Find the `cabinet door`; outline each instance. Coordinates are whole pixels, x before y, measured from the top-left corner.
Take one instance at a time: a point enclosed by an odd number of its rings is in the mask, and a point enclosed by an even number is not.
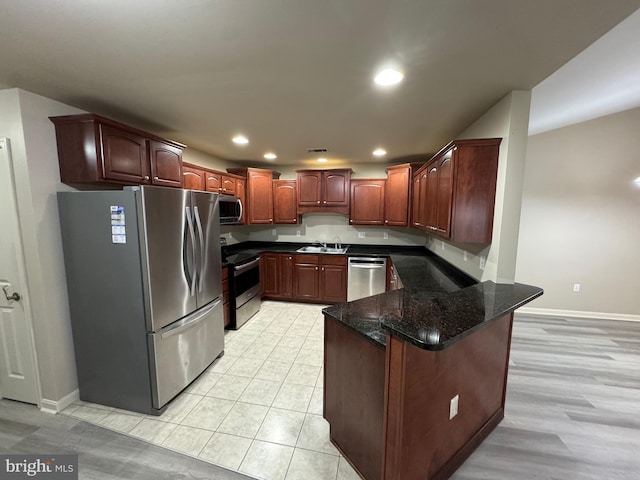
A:
[[[419,216],[419,228],[424,230],[428,228],[427,224],[428,220],[427,218],[428,214],[427,209],[427,182],[428,170],[426,169],[421,173],[420,180],[420,184],[419,201],[420,201],[418,214]]]
[[[437,193],[438,185],[438,172],[439,168],[437,162],[431,164],[427,167],[425,184],[426,188],[426,191],[424,199],[425,217],[425,225],[427,229],[434,230],[437,222],[437,203],[438,197]]]
[[[271,171],[265,170],[249,169],[248,174],[248,203],[247,207],[248,212],[247,219],[247,224],[271,224],[273,221],[273,200],[272,181],[273,175]]]
[[[207,171],[206,174],[206,191],[217,193],[221,192],[222,186],[222,178],[221,174],[215,172]]]
[[[437,204],[436,221],[435,226],[438,233],[448,237],[450,232],[450,226],[453,188],[452,167],[452,162],[451,151],[443,159],[439,161],[438,182],[437,191]]]
[[[100,133],[102,142],[103,174],[105,179],[126,183],[139,184],[150,184],[150,173],[147,140],[141,136],[106,125],[100,124]]]
[[[149,152],[150,158],[151,180],[153,185],[173,187],[182,187],[182,150],[172,145],[154,140],[149,140]]]
[[[380,225],[384,224],[384,208],[385,186],[385,180],[351,180],[351,188],[350,223],[354,225]]]
[[[236,179],[232,177],[222,176],[221,187],[221,193],[229,195],[235,195],[236,191]]]
[[[422,202],[420,196],[421,192],[421,188],[422,172],[418,172],[413,178],[412,197],[411,224],[415,228],[421,228],[422,226],[421,222],[422,218],[420,213],[421,207]]]
[[[323,172],[323,193],[322,204],[328,206],[349,206],[349,188],[350,172],[329,172]]]
[[[203,170],[192,167],[187,165],[183,165],[182,169],[183,183],[183,188],[187,189],[196,190],[205,190],[205,173]]]
[[[236,196],[240,199],[242,207],[242,215],[239,223],[245,223],[246,215],[245,209],[246,201],[246,196],[245,179],[236,179]]]
[[[280,275],[279,270],[279,254],[275,253],[266,253],[261,255],[260,270],[260,278],[261,292],[263,296],[277,296],[280,294],[279,283],[279,279]]]
[[[293,298],[294,270],[294,266],[293,255],[289,254],[280,254],[280,281],[279,288],[281,297],[286,298]]]
[[[385,190],[385,205],[384,210],[385,220],[385,224],[391,226],[398,226],[405,227],[409,225],[409,194],[411,182],[410,175],[411,170],[409,166],[406,167],[389,169],[387,173],[387,180]]]
[[[319,300],[319,261],[318,256],[312,255],[294,255],[294,298],[301,300]]]
[[[321,199],[322,173],[319,171],[312,171],[308,172],[297,172],[297,190],[298,206],[316,206],[321,204]]]
[[[320,280],[320,299],[324,302],[345,302],[347,299],[347,267],[340,265],[327,265],[323,264],[321,267]]]
[[[273,180],[273,187],[274,209],[274,223],[279,224],[298,224],[297,207],[296,182],[292,180]]]

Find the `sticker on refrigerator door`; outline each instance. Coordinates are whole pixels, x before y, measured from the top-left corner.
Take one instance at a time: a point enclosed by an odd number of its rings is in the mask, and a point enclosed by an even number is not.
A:
[[[126,234],[125,215],[123,206],[110,206],[111,220],[111,225],[112,243],[117,244],[126,244]]]

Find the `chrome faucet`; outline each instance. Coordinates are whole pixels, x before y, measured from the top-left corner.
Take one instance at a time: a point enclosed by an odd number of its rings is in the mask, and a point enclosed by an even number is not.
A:
[[[342,247],[341,240],[339,236],[336,236],[334,240],[335,240],[335,245],[333,246],[337,249],[341,249]]]

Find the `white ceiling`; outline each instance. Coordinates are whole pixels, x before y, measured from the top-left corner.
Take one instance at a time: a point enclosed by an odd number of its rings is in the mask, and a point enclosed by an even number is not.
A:
[[[640,106],[640,10],[634,13],[574,58],[535,87],[532,92],[529,133],[535,134]]]
[[[3,0],[0,15],[0,87],[18,87],[146,129],[222,158],[257,163],[313,165],[316,159],[305,151],[310,147],[327,147],[331,166],[343,163],[380,162],[370,155],[374,147],[383,146],[389,152],[386,161],[418,153],[432,153],[448,142],[509,91],[534,87],[640,7],[640,0],[387,0],[84,0]],[[405,71],[405,81],[395,89],[380,90],[372,84],[373,72],[390,61]],[[229,139],[238,132],[247,135],[252,142],[243,148],[233,145]],[[265,162],[261,156],[270,149],[280,157],[274,162]],[[584,77],[568,81],[574,85],[584,83]]]

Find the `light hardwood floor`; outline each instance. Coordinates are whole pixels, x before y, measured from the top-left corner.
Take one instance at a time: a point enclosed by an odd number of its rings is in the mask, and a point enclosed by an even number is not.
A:
[[[479,479],[620,480],[640,480],[640,323],[604,320],[545,318],[517,315],[514,325],[505,413],[505,419],[453,476],[455,480]]]
[[[525,479],[548,480],[640,480],[640,323],[600,320],[546,318],[517,315],[514,325],[505,419],[453,476],[454,480],[506,480]],[[79,420],[60,415],[54,417],[38,412],[34,407],[0,400],[0,452],[43,453],[80,452],[81,479],[148,479],[179,478],[238,479],[247,477],[220,469],[215,466]],[[460,399],[460,409],[464,409],[464,399]]]

